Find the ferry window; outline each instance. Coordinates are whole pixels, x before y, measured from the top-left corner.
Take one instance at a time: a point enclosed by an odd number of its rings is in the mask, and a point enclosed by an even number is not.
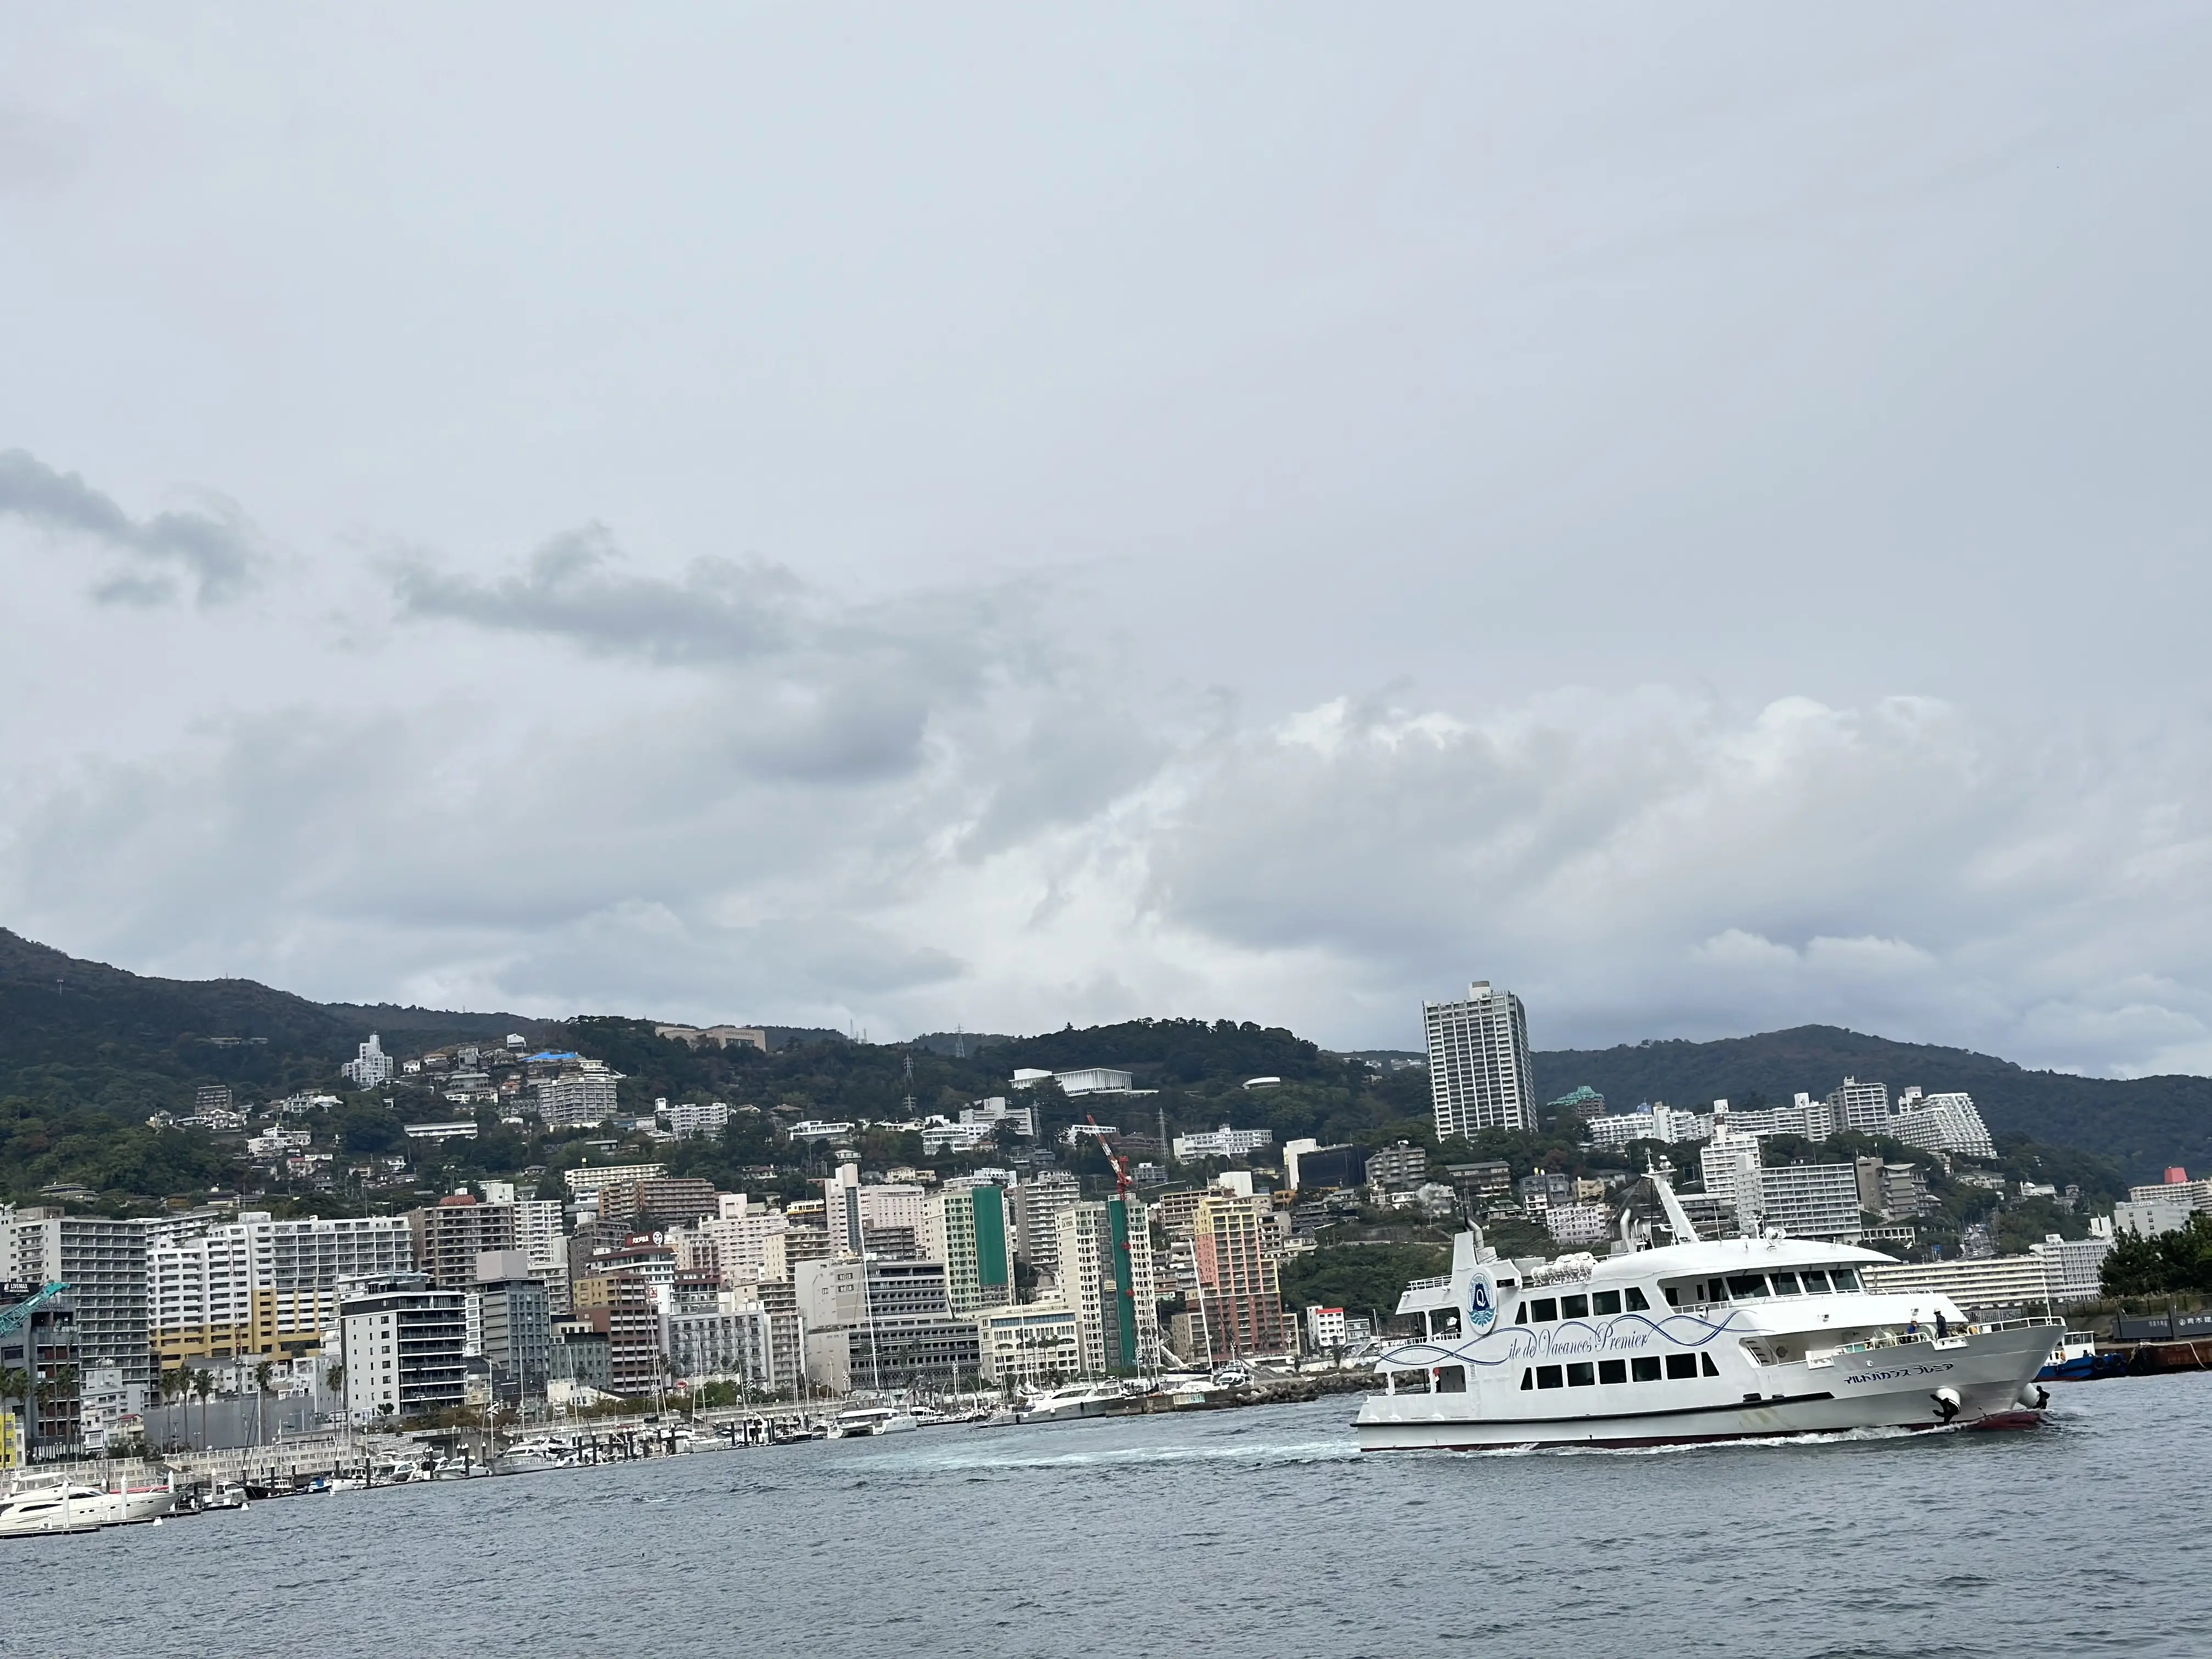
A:
[[[1436,1372],[1436,1393],[1467,1393],[1467,1379],[1465,1367],[1458,1365],[1438,1367]]]
[[[1701,1350],[1698,1355],[1703,1374],[1707,1376],[1717,1376],[1719,1373],[1716,1364],[1710,1353]]]
[[[1536,1371],[1537,1385],[1540,1389],[1559,1389],[1564,1385],[1562,1367],[1555,1365],[1538,1367]]]
[[[1595,1292],[1591,1298],[1593,1313],[1600,1316],[1618,1315],[1621,1310],[1621,1298],[1620,1291],[1608,1291]]]
[[[1529,1322],[1529,1308],[1528,1304],[1522,1303],[1516,1310],[1515,1323],[1522,1325],[1525,1325]]]
[[[1675,1353],[1666,1356],[1666,1369],[1668,1379],[1674,1380],[1695,1377],[1697,1374],[1697,1356],[1690,1353]]]
[[[1726,1282],[1729,1296],[1733,1299],[1757,1297],[1765,1294],[1764,1275],[1730,1275]]]
[[[1534,1386],[1534,1372],[1532,1369],[1524,1367],[1519,1388],[1523,1391],[1531,1390]]]
[[[1631,1362],[1632,1380],[1641,1382],[1660,1380],[1662,1372],[1661,1359],[1656,1356],[1634,1358]]]
[[[1566,1369],[1568,1384],[1574,1387],[1595,1386],[1595,1365],[1588,1362],[1569,1364]]]
[[[1558,1318],[1558,1304],[1555,1298],[1538,1298],[1529,1304],[1530,1318],[1534,1322],[1551,1322]]]
[[[1427,1369],[1401,1370],[1395,1374],[1395,1386],[1394,1392],[1400,1394],[1426,1394],[1431,1392],[1431,1379]]]
[[[1802,1273],[1802,1277],[1805,1291],[1809,1294],[1819,1294],[1826,1292],[1829,1289],[1826,1274],[1823,1271],[1811,1270]]]
[[[1627,1377],[1626,1361],[1620,1359],[1607,1359],[1598,1362],[1599,1382],[1607,1385],[1626,1383]]]
[[[1456,1336],[1460,1334],[1460,1321],[1457,1310],[1454,1308],[1431,1311],[1429,1316],[1431,1336]]]
[[[1794,1273],[1784,1272],[1770,1274],[1770,1280],[1774,1294],[1787,1296],[1800,1294],[1797,1275]]]
[[[1626,1306],[1628,1311],[1649,1311],[1650,1305],[1644,1291],[1640,1287],[1631,1286],[1626,1291]],[[1673,1299],[1671,1293],[1668,1298],[1671,1304]]]
[[[1834,1290],[1839,1292],[1856,1292],[1860,1288],[1857,1273],[1853,1267],[1839,1267],[1830,1269],[1831,1279]]]
[[[1561,1300],[1561,1317],[1568,1319],[1586,1318],[1589,1312],[1588,1296],[1577,1294],[1565,1297]]]
[[[1670,1307],[1677,1307],[1680,1305],[1677,1290],[1674,1287],[1664,1287],[1665,1298]],[[1632,1295],[1638,1294],[1632,1291]]]

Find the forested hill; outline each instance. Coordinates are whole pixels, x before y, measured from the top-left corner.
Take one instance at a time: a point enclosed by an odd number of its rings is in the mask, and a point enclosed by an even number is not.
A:
[[[1893,1097],[1907,1085],[1931,1092],[1960,1091],[1971,1093],[1994,1134],[2014,1134],[2091,1151],[2116,1160],[2137,1181],[2155,1180],[2162,1166],[2177,1164],[2212,1173],[2212,1079],[2175,1075],[2116,1081],[2027,1070],[2008,1061],[1959,1048],[1899,1042],[1831,1026],[1810,1025],[1745,1037],[1705,1042],[1656,1041],[1596,1050],[1542,1051],[1532,1056],[1541,1097],[1553,1099],[1585,1083],[1604,1094],[1613,1111],[1660,1099],[1677,1106],[1704,1106],[1720,1097],[1739,1105],[1786,1103],[1800,1091],[1823,1097],[1847,1075],[1887,1085]]]

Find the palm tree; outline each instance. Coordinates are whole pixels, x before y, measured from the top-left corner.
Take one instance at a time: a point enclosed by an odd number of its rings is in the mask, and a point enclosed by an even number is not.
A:
[[[208,1401],[214,1390],[215,1378],[211,1370],[202,1369],[190,1372],[191,1391],[200,1399],[203,1414],[203,1451],[208,1450],[210,1434]]]

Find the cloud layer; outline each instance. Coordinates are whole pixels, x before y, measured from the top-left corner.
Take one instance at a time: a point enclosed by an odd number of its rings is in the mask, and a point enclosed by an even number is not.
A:
[[[190,583],[203,606],[236,599],[255,584],[269,562],[251,526],[227,503],[213,513],[166,511],[143,520],[131,519],[112,498],[90,487],[76,473],[60,473],[23,449],[0,450],[0,517],[12,517],[67,541],[87,543],[126,558],[97,575],[91,591],[100,602],[155,605],[178,598],[179,580]]]

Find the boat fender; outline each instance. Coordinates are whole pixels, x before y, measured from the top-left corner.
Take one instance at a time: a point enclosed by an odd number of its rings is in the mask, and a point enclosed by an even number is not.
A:
[[[1948,1424],[1956,1417],[1961,1407],[1960,1398],[1955,1390],[1947,1386],[1936,1390],[1931,1396],[1935,1402],[1936,1413],[1942,1423]]]

